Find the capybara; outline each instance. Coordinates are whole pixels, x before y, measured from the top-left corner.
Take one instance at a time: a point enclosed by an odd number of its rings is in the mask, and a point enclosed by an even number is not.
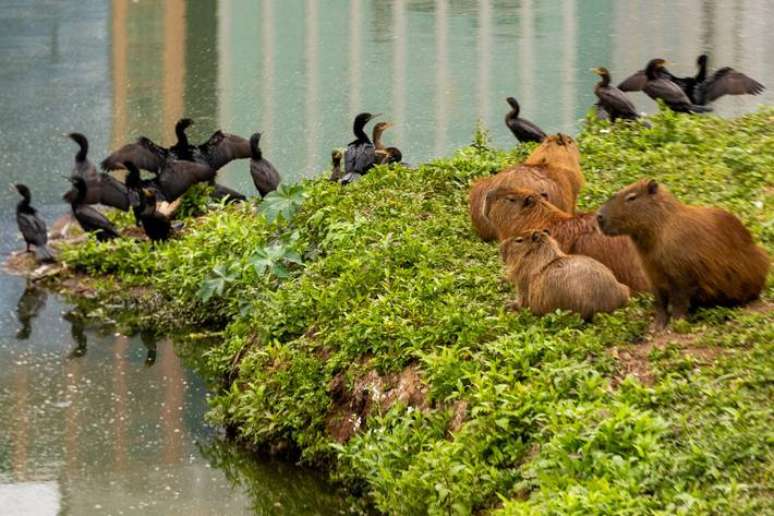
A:
[[[571,215],[560,210],[534,192],[528,190],[499,187],[488,192],[484,200],[483,216],[494,228],[500,241],[530,230],[548,228],[552,237],[556,239],[562,251],[568,254],[578,254],[588,256],[600,262],[611,270],[618,281],[628,286],[635,292],[650,291],[650,285],[641,263],[639,256],[630,238],[625,236],[608,237],[599,231],[594,213],[583,213]]]
[[[656,297],[656,328],[664,328],[668,322],[670,314],[675,318],[684,317],[691,308],[716,305],[731,306],[742,304],[758,298],[765,284],[770,262],[766,251],[754,243],[751,235],[738,218],[723,209],[684,205],[664,187],[654,180],[645,179],[628,186],[615,194],[598,212],[597,219],[601,230],[608,235],[627,235],[631,237],[640,256]]]
[[[611,312],[625,305],[629,299],[630,291],[628,287],[618,282],[612,272],[601,263],[586,256],[564,254],[554,239],[550,237],[548,230],[526,232],[507,239],[500,244],[501,257],[505,263],[509,281],[519,290],[518,306],[530,309],[535,315],[542,315],[561,309],[578,313],[586,322],[599,312]]]
[[[525,162],[508,168],[495,175],[479,179],[473,183],[469,196],[470,216],[475,229],[485,242],[497,238],[494,229],[482,216],[483,201],[487,191],[501,186],[533,190],[545,195],[547,200],[565,212],[574,213],[577,196],[584,182],[580,166],[580,156],[577,146],[571,137],[559,134],[549,136],[532,152]]]

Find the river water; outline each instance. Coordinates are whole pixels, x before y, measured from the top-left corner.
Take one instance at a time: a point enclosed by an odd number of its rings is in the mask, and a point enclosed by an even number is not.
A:
[[[594,99],[592,66],[606,65],[617,82],[655,56],[667,57],[678,75],[693,74],[696,55],[708,51],[712,69],[729,64],[770,86],[761,97],[725,97],[714,105],[721,116],[737,115],[774,101],[774,30],[774,3],[770,0],[364,0],[100,1],[2,0],[0,20],[0,254],[21,248],[12,215],[17,196],[5,185],[22,180],[32,188],[34,203],[49,221],[67,210],[60,200],[75,148],[61,133],[77,130],[90,137],[93,160],[141,134],[169,145],[175,120],[187,115],[197,122],[189,132],[194,141],[202,140],[217,128],[245,135],[260,129],[265,155],[288,181],[314,175],[327,167],[331,149],[351,141],[351,120],[358,111],[384,112],[383,118],[396,124],[385,135],[386,144],[400,146],[406,160],[415,163],[446,154],[469,142],[477,121],[482,121],[499,147],[515,144],[502,122],[509,94],[521,100],[523,115],[549,131],[574,132]],[[55,295],[27,289],[23,280],[0,274],[0,514],[10,509],[9,500],[34,504],[32,513],[113,514],[133,512],[145,514],[322,513],[341,510],[342,504],[314,474],[284,464],[250,459],[222,442],[203,422],[207,389],[189,359],[181,360],[168,340],[157,341],[154,361],[147,359],[153,338],[115,334],[115,329],[98,325]],[[252,194],[252,187],[244,161],[222,170],[219,181]],[[641,93],[631,96],[641,111],[652,111],[655,105]]]

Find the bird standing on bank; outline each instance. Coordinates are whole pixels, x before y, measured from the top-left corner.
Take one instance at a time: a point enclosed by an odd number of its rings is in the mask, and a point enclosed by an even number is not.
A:
[[[126,211],[130,208],[131,203],[125,185],[115,178],[107,174],[98,172],[94,164],[88,159],[89,141],[82,133],[68,133],[68,137],[78,144],[79,149],[74,158],[74,165],[71,173],[71,177],[80,177],[85,180],[88,186],[88,193],[83,204],[100,204]],[[70,200],[66,193],[65,200],[70,203]]]
[[[251,154],[250,165],[250,172],[253,182],[261,197],[264,197],[277,189],[281,179],[279,174],[272,164],[264,158],[260,146],[261,132],[256,132],[250,138],[249,142]]]
[[[14,185],[19,194],[22,196],[22,200],[17,204],[16,211],[17,224],[26,244],[26,251],[31,252],[30,245],[36,246],[34,252],[37,260],[43,263],[56,261],[54,257],[47,245],[48,238],[46,225],[44,221],[38,214],[36,209],[31,206],[31,193],[28,187],[23,184],[19,183]]]
[[[69,195],[71,207],[73,215],[83,230],[87,232],[94,232],[99,241],[105,241],[119,236],[111,222],[101,213],[84,202],[88,193],[88,187],[86,182],[82,177],[77,176],[68,178],[74,187],[71,195]]]
[[[376,161],[375,147],[364,130],[365,125],[372,119],[381,115],[381,113],[373,115],[370,113],[360,113],[355,117],[353,125],[353,132],[356,139],[349,144],[344,155],[345,167],[345,174],[340,182],[345,185],[355,181],[364,175],[375,165]]]
[[[519,142],[523,143],[530,142],[541,142],[546,136],[545,132],[536,125],[528,120],[519,117],[520,111],[520,106],[516,99],[509,96],[506,100],[512,109],[505,117],[505,123]]]
[[[698,70],[695,76],[681,77],[676,77],[662,66],[657,73],[662,77],[669,79],[684,91],[694,105],[705,105],[724,95],[737,95],[748,94],[757,95],[765,91],[765,86],[745,74],[730,67],[723,67],[708,77],[708,57],[705,53],[698,57],[696,62]],[[623,91],[641,91],[647,81],[645,70],[640,70],[620,83],[618,87]]]
[[[599,105],[609,114],[611,122],[613,122],[620,118],[631,120],[636,120],[639,116],[633,103],[620,89],[610,84],[611,78],[608,70],[603,67],[593,69],[594,72],[601,77],[601,81],[596,85],[594,90],[595,94],[599,100]]]
[[[658,58],[650,61],[646,67],[645,72],[647,79],[643,87],[643,91],[654,100],[661,100],[671,109],[677,112],[692,113],[696,113],[712,111],[710,107],[695,105],[680,87],[669,79],[664,77],[663,71],[666,63],[664,59]]]

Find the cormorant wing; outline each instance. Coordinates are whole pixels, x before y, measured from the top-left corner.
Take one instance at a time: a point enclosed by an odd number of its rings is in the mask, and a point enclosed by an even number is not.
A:
[[[647,77],[644,70],[640,70],[627,78],[617,85],[618,89],[624,92],[631,91],[641,91],[647,81]]]
[[[761,93],[766,89],[764,85],[744,74],[729,67],[724,67],[715,72],[713,75],[700,85],[702,102],[707,103],[711,102],[724,95],[736,95],[749,94],[756,95]]]
[[[127,211],[131,205],[128,188],[120,181],[108,174],[103,172],[100,176],[100,183],[99,188],[100,198],[99,202],[104,205],[122,210]]]
[[[607,110],[608,105],[613,111],[630,116],[637,116],[636,108],[632,102],[620,89],[612,87],[608,87],[606,88],[599,88],[596,92],[603,107]]]
[[[260,160],[251,160],[250,165],[250,172],[254,185],[262,197],[277,189],[280,181],[280,175],[268,160],[262,159]]]
[[[521,141],[525,136],[530,140],[538,142],[542,141],[546,136],[545,132],[535,124],[530,121],[523,118],[521,118],[514,120],[508,120],[508,128],[513,132],[514,136]]]
[[[17,220],[19,228],[25,240],[37,246],[42,246],[46,244],[47,240],[47,232],[45,222],[34,212],[32,213],[17,213]]]
[[[199,146],[199,150],[204,156],[211,168],[216,171],[223,167],[232,160],[248,158],[251,156],[250,145],[248,140],[240,136],[228,133],[223,133],[220,131],[216,131],[207,142]]]
[[[348,146],[344,156],[345,160],[345,171],[348,173],[352,172],[360,174],[363,174],[374,166],[376,158],[374,144],[355,141]]]
[[[117,235],[117,233],[111,222],[100,212],[94,208],[88,205],[79,205],[75,213],[76,220],[81,224],[84,230],[91,231],[102,230]]]
[[[132,161],[139,169],[151,171],[157,171],[161,169],[166,159],[167,150],[146,139],[143,143],[139,142],[128,144],[110,154],[106,159],[101,162],[101,166],[103,170],[115,170],[124,168],[123,162]]]
[[[653,99],[659,98],[663,100],[668,104],[680,104],[684,103],[688,105],[692,104],[690,99],[682,89],[678,85],[671,81],[666,79],[658,79],[649,81],[645,84],[644,91]]]
[[[172,202],[181,196],[193,185],[197,183],[212,180],[215,176],[215,171],[208,166],[200,163],[179,160],[174,160],[166,163],[159,176],[158,181],[159,187],[164,197],[167,202]]]

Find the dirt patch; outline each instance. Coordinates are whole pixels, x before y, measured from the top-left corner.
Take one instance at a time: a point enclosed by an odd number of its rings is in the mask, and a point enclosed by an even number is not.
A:
[[[398,402],[422,410],[428,409],[429,405],[427,398],[427,386],[422,382],[417,365],[410,365],[397,374],[380,375],[373,369],[358,377],[352,382],[348,382],[347,372],[340,372],[329,383],[328,392],[333,402],[333,406],[326,420],[326,429],[329,435],[338,442],[346,442],[357,432],[366,427],[368,416],[374,411],[382,413],[388,410]]]
[[[460,430],[466,418],[467,414],[468,402],[463,400],[455,402],[452,408],[453,415],[451,420],[449,424],[448,433],[455,433]]]
[[[691,345],[701,336],[696,334],[678,334],[669,332],[654,336],[649,340],[639,345],[623,346],[617,346],[608,351],[618,362],[619,366],[610,386],[615,389],[628,377],[633,377],[646,386],[653,386],[655,378],[651,368],[649,356],[654,349],[664,350],[669,344],[677,346],[683,355],[692,357],[701,363],[709,365],[719,356],[727,352],[726,349],[714,346],[695,346]]]

